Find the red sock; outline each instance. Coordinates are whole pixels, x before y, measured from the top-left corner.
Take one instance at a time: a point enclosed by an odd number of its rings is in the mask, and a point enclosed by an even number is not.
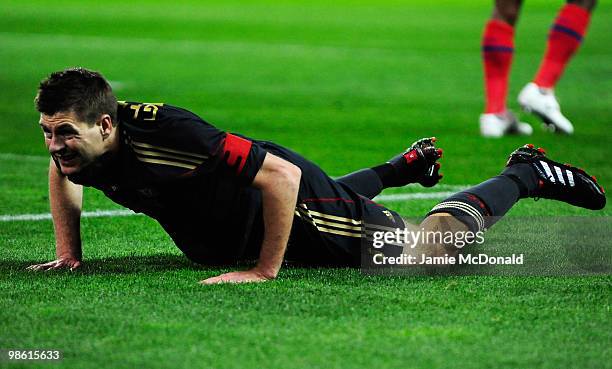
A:
[[[564,70],[566,65],[579,46],[586,31],[590,18],[590,13],[585,9],[574,4],[566,4],[559,13],[549,33],[546,52],[535,78],[534,83],[541,87],[549,88],[553,88],[561,76]]]
[[[514,28],[509,24],[499,20],[490,20],[485,27],[482,42],[482,54],[484,66],[486,101],[485,113],[500,113],[506,110],[506,99],[508,91],[508,82],[514,47]]]

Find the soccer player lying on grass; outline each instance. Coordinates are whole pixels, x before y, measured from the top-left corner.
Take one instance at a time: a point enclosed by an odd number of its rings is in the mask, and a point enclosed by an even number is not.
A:
[[[57,260],[28,267],[34,270],[78,268],[82,260],[80,229],[82,186],[90,186],[100,190],[114,202],[156,219],[185,255],[196,263],[225,263],[240,260],[258,260],[253,268],[208,278],[203,283],[266,281],[276,277],[284,260],[293,260],[306,265],[360,265],[361,239],[376,230],[408,227],[400,215],[370,200],[385,188],[417,183],[427,187],[435,185],[441,177],[437,161],[442,155],[433,138],[419,140],[405,152],[378,166],[358,171],[335,180],[326,175],[320,168],[292,151],[275,144],[220,131],[189,111],[168,105],[116,101],[109,84],[100,74],[79,68],[53,73],[40,84],[36,100],[40,123],[51,158],[49,172],[50,202],[55,231]],[[594,178],[577,168],[549,160],[541,150],[526,146],[514,151],[501,175],[452,196],[434,207],[420,225],[424,230],[437,229],[443,223],[456,231],[482,231],[504,214],[520,199],[530,197],[550,198],[591,209],[602,209],[606,203],[603,191]],[[455,246],[440,244],[423,251],[433,256],[457,252]]]

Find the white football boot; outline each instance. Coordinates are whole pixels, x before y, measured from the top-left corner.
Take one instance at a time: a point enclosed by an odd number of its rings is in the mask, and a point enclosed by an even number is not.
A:
[[[541,88],[531,81],[523,88],[518,96],[518,102],[525,111],[537,115],[546,125],[551,131],[567,134],[572,134],[574,130],[572,123],[561,113],[559,104],[552,89]]]
[[[503,113],[496,114],[494,113],[486,113],[480,115],[480,127],[481,135],[485,137],[501,137],[506,134],[523,135],[531,135],[533,131],[532,127],[528,123],[520,122],[511,111],[507,110]]]

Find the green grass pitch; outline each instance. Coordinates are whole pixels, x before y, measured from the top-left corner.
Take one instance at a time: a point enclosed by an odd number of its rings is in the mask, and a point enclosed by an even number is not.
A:
[[[388,192],[448,191],[498,174],[508,153],[527,140],[513,137],[487,141],[478,135],[477,119],[483,105],[482,76],[479,48],[482,27],[491,10],[491,1],[270,1],[66,1],[4,0],[0,6],[0,215],[48,213],[45,151],[33,102],[37,82],[52,71],[78,65],[102,71],[112,81],[120,99],[171,103],[191,109],[220,128],[278,142],[296,150],[336,175],[384,161],[419,137],[435,135],[445,150],[443,187],[427,190],[411,188]],[[368,277],[353,269],[282,269],[278,280],[258,285],[199,286],[196,282],[227,269],[204,268],[188,262],[154,222],[141,216],[82,219],[85,266],[80,272],[27,273],[25,266],[54,258],[51,221],[0,221],[0,349],[50,348],[64,350],[64,361],[47,367],[86,368],[507,368],[610,368],[612,361],[611,277],[606,275],[582,277]],[[576,134],[568,138],[543,132],[532,116],[521,117],[535,126],[534,136],[528,140],[547,148],[552,158],[586,167],[605,187],[612,188],[612,136],[609,127],[612,111],[612,5],[600,3],[585,41],[557,89],[565,113],[575,122]],[[516,110],[515,95],[535,72],[544,48],[546,33],[562,1],[526,1],[518,28],[509,103]],[[610,216],[610,208],[594,213],[548,201],[522,201],[511,211],[510,216]],[[441,199],[429,198],[387,203],[408,217],[421,215]],[[85,210],[119,208],[93,191],[85,191]],[[3,363],[0,368],[43,367],[41,363]]]

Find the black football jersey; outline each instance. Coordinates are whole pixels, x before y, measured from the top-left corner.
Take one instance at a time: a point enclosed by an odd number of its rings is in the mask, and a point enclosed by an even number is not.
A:
[[[257,143],[245,137],[221,131],[189,111],[165,104],[154,103],[118,102],[118,127],[121,143],[119,153],[105,156],[77,174],[67,177],[73,182],[101,190],[113,201],[137,212],[145,214],[157,220],[171,235],[188,232],[198,232],[211,244],[202,246],[223,249],[223,253],[240,254],[250,236],[254,221],[257,216],[261,217],[261,195],[259,190],[249,187],[263,163],[267,151]]]

